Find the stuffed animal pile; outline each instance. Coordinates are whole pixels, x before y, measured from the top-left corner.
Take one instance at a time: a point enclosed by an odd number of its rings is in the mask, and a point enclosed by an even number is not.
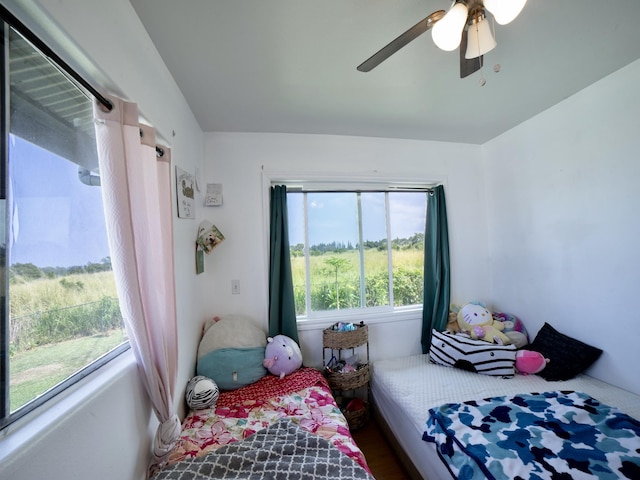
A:
[[[522,374],[534,374],[540,372],[549,363],[549,359],[537,352],[523,349],[529,342],[527,331],[520,319],[512,314],[500,312],[491,313],[485,306],[478,302],[471,302],[461,306],[451,304],[446,330],[453,334],[466,336],[475,340],[480,340],[499,345],[513,345],[517,348],[515,360],[515,369]]]

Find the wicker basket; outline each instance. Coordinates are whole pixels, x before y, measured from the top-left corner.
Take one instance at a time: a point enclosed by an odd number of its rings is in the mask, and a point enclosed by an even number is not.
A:
[[[338,349],[344,349],[355,348],[368,342],[368,326],[363,324],[357,325],[356,323],[356,329],[352,331],[344,331],[334,330],[333,326],[323,330],[323,345],[325,348]]]
[[[351,372],[331,372],[325,371],[325,376],[330,386],[334,390],[352,390],[366,385],[370,378],[370,368],[369,363],[362,365],[356,370]]]
[[[368,402],[364,402],[364,406],[360,409],[355,411],[343,411],[344,415],[349,425],[350,430],[355,430],[360,428],[366,425],[369,420],[369,406]]]

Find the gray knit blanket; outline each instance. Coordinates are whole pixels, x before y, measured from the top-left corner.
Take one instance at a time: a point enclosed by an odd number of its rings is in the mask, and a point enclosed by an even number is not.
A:
[[[309,433],[290,420],[282,419],[271,426],[252,435],[243,441],[229,444],[201,457],[181,461],[166,467],[153,477],[153,480],[255,479],[283,480],[358,479],[374,480],[372,476],[356,462],[338,450],[333,444],[319,436]]]

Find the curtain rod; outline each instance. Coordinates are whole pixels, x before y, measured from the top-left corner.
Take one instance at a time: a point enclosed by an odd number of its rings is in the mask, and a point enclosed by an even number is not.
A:
[[[287,193],[395,193],[393,192],[402,193],[418,193],[423,192],[428,193],[432,193],[434,188],[433,187],[415,188],[399,188],[377,189],[345,189],[341,190],[331,189],[308,189],[292,187],[287,187]]]
[[[113,108],[112,103],[80,75],[48,46],[41,40],[23,23],[3,6],[0,4],[0,17],[18,32],[40,51],[47,58],[64,70],[64,72],[80,85],[98,101],[102,105],[110,112]],[[156,152],[157,156],[162,157],[165,153],[162,148],[156,146]]]
[[[41,40],[27,27],[3,6],[0,4],[0,17],[36,47],[40,50],[43,55],[61,67],[67,75],[68,75],[90,93],[110,112],[113,107],[112,103],[76,72],[49,47]]]

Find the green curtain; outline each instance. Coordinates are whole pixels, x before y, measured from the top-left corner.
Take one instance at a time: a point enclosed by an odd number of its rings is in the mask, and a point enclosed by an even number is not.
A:
[[[428,195],[425,235],[424,264],[423,320],[421,341],[423,353],[427,353],[431,344],[432,328],[442,332],[447,323],[450,299],[450,269],[448,227],[444,189],[441,185],[436,187]]]
[[[274,336],[280,334],[288,336],[299,344],[297,326],[288,237],[287,198],[286,186],[275,186],[271,188],[270,203],[270,261],[269,284],[269,336]]]

